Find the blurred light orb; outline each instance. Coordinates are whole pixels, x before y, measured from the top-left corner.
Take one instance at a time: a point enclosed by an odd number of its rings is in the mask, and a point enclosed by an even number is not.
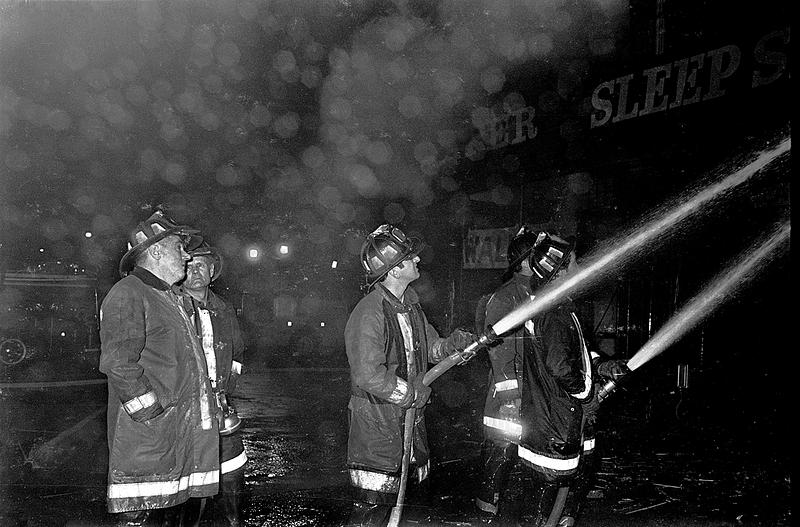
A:
[[[91,238],[93,236],[92,232],[88,231],[87,230],[84,234],[85,238]]]
[[[403,30],[396,28],[392,28],[387,31],[385,35],[384,42],[385,46],[391,51],[398,52],[404,48],[407,42],[408,38],[406,34]]]
[[[300,82],[308,88],[311,89],[319,87],[322,77],[320,70],[315,66],[306,66],[302,71],[300,75]]]
[[[409,119],[415,118],[422,113],[423,105],[419,97],[415,95],[407,95],[400,99],[398,106],[398,111],[405,117]]]
[[[289,246],[285,244],[281,244],[279,247],[279,253],[283,255],[288,255],[289,253]]]
[[[298,114],[294,112],[287,112],[287,113],[276,118],[273,123],[273,128],[276,134],[285,139],[289,138],[295,135],[299,129],[300,123],[300,119]]]
[[[337,120],[344,121],[348,119],[352,116],[352,105],[347,99],[340,97],[336,97],[329,102],[327,114],[331,117]]]
[[[426,163],[435,162],[438,154],[438,152],[434,144],[429,141],[423,141],[418,143],[414,146],[413,153],[416,160],[421,164]]]
[[[480,79],[481,85],[487,93],[492,94],[501,91],[506,80],[504,73],[498,68],[492,67],[481,72]]]
[[[288,50],[282,50],[277,52],[273,58],[272,65],[273,68],[280,73],[285,73],[293,70],[297,68],[297,64],[293,53]]]
[[[367,160],[374,165],[385,165],[390,161],[392,154],[389,146],[384,141],[374,141],[376,142],[371,142],[364,147],[363,153]]]
[[[241,57],[241,53],[238,47],[234,42],[228,41],[223,41],[215,48],[215,54],[219,63],[223,66],[230,67],[238,63]]]
[[[319,146],[313,145],[304,150],[301,155],[301,160],[305,166],[312,169],[321,167],[325,161],[325,155],[322,149]]]
[[[377,195],[381,188],[380,184],[372,169],[365,165],[359,164],[353,164],[347,170],[347,178],[356,188],[359,193],[365,197],[372,197]]]

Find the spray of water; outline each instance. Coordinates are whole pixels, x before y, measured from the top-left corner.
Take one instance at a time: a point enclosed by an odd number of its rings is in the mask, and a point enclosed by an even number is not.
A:
[[[776,146],[760,153],[753,161],[721,180],[711,184],[693,196],[679,198],[675,207],[647,222],[640,227],[608,244],[609,248],[588,256],[584,267],[570,276],[555,282],[544,288],[536,297],[521,305],[496,323],[492,328],[495,333],[500,335],[520,325],[529,319],[552,308],[566,297],[574,295],[577,291],[603,279],[612,271],[617,271],[627,262],[642,254],[653,241],[660,240],[687,218],[708,206],[715,200],[725,195],[740,185],[746,182],[781,155],[791,150],[791,139],[787,137]]]
[[[631,370],[635,370],[662,352],[696,326],[717,308],[739,288],[754,277],[771,259],[779,255],[788,245],[791,224],[787,221],[774,231],[762,244],[752,248],[702,290],[660,328],[629,361],[627,365]]]

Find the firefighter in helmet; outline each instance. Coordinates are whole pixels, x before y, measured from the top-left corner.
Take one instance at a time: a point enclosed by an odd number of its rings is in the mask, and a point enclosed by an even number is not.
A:
[[[485,512],[507,520],[514,509],[507,501],[501,507],[501,498],[511,470],[518,460],[533,471],[533,487],[526,493],[522,512],[536,526],[561,511],[553,511],[559,486],[565,486],[576,476],[584,449],[593,444],[593,437],[585,436],[584,410],[595,412],[591,360],[581,326],[570,298],[564,298],[558,305],[526,322],[522,327],[501,336],[500,344],[489,350],[492,372],[484,412],[483,479],[476,500],[477,507]],[[573,245],[554,234],[523,229],[511,241],[508,252],[510,278],[496,291],[487,304],[486,324],[491,325],[523,302],[527,301],[551,281],[560,280],[577,269]]]
[[[407,237],[397,226],[383,224],[367,236],[361,248],[361,262],[366,275],[366,296],[360,300],[350,315],[345,330],[346,351],[350,368],[351,394],[348,406],[349,424],[347,463],[354,494],[354,504],[348,525],[386,525],[399,490],[403,452],[403,424],[406,411],[413,408],[417,412],[411,446],[411,466],[418,482],[423,481],[429,473],[430,463],[424,416],[424,407],[432,391],[422,381],[430,363],[436,363],[473,342],[476,338],[469,332],[457,330],[444,339],[428,321],[419,303],[419,298],[410,284],[419,277],[418,254],[424,246],[419,240]]]

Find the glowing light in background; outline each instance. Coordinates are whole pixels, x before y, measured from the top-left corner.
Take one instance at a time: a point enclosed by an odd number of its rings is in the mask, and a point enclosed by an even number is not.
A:
[[[290,327],[293,325],[292,321],[287,321],[287,326]]]
[[[289,246],[285,244],[281,244],[279,247],[279,253],[283,255],[288,255],[289,253]]]
[[[331,268],[334,269],[336,269],[338,266],[338,262],[335,260],[333,260],[331,264]]]
[[[93,236],[92,232],[88,231],[84,233],[84,236],[87,238],[91,238]]]

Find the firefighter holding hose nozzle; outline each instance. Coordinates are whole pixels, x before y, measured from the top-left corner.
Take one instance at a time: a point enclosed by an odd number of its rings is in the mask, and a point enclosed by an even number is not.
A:
[[[351,395],[348,406],[349,424],[347,463],[354,496],[353,508],[347,526],[386,525],[394,506],[398,509],[404,492],[400,485],[408,480],[408,471],[412,470],[419,482],[425,480],[430,470],[429,451],[423,410],[432,391],[423,382],[429,363],[437,363],[475,341],[475,335],[458,329],[444,339],[428,321],[410,284],[419,277],[418,254],[424,246],[419,240],[407,237],[401,229],[386,223],[367,236],[361,248],[361,262],[366,275],[368,293],[359,302],[351,313],[345,328],[345,342],[351,377]],[[407,412],[413,412],[413,427],[408,442],[404,433]]]
[[[555,307],[525,322],[523,326],[500,336],[500,342],[489,350],[491,377],[484,412],[483,478],[475,502],[478,509],[489,514],[491,523],[507,524],[524,519],[534,525],[556,525],[567,493],[566,485],[579,473],[579,465],[585,448],[593,443],[593,438],[584,435],[584,408],[590,414],[594,393],[591,360],[577,315],[570,299],[566,298]],[[577,268],[572,244],[551,233],[530,231],[524,227],[512,240],[507,251],[510,277],[492,296],[487,303],[485,324],[489,325],[535,295],[536,291],[553,281],[560,280]],[[510,472],[518,461],[532,470],[533,486],[525,492],[522,508],[505,497]]]

